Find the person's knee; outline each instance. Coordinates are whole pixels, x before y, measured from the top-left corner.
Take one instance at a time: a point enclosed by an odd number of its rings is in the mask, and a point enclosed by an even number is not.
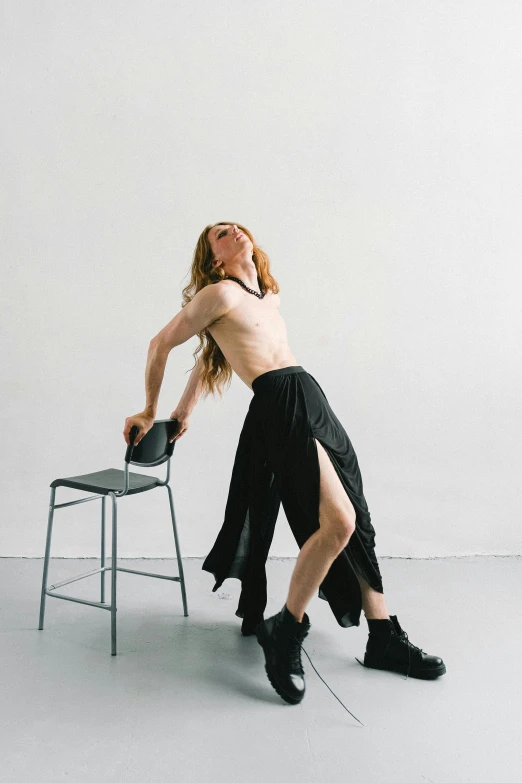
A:
[[[355,515],[346,510],[335,509],[330,511],[327,515],[323,515],[322,524],[320,519],[321,528],[325,538],[335,550],[340,551],[346,546],[355,529]]]
[[[339,544],[340,550],[344,547],[355,530],[356,514],[354,507],[329,457],[321,443],[316,440],[319,458],[320,476],[319,519],[320,526],[335,545]]]
[[[350,515],[344,515],[341,519],[337,532],[337,538],[340,549],[343,549],[348,543],[355,529],[355,519]]]

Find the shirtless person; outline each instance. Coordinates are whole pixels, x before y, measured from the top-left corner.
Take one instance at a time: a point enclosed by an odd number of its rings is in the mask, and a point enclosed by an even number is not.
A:
[[[196,335],[209,334],[221,351],[222,358],[255,394],[248,415],[259,431],[256,448],[263,442],[263,467],[271,469],[275,480],[269,486],[277,488],[300,550],[290,583],[287,600],[281,612],[264,621],[261,613],[267,596],[258,600],[250,618],[252,628],[243,624],[243,634],[255,633],[265,653],[267,674],[273,686],[287,703],[300,703],[306,690],[300,656],[301,643],[311,627],[305,608],[320,587],[341,626],[359,625],[358,601],[364,611],[370,630],[364,665],[431,679],[446,671],[441,658],[429,656],[409,642],[395,615],[390,618],[385,603],[382,583],[373,550],[374,533],[362,490],[362,482],[352,445],[318,383],[299,365],[288,344],[286,327],[279,310],[279,287],[269,272],[268,258],[258,247],[246,228],[220,222],[205,229],[198,242],[193,269],[196,293],[150,343],[146,371],[146,406],[144,411],[126,419],[124,433],[127,445],[132,425],[137,425],[136,446],[153,425],[167,358],[171,350]],[[180,401],[170,418],[178,420],[178,430],[171,440],[178,440],[189,428],[189,418],[202,392],[205,363],[200,355]],[[222,528],[221,544],[206,560],[218,565],[203,565],[209,571],[219,570],[229,532],[237,524]],[[233,492],[240,492],[233,476],[229,498],[230,514],[235,512]],[[238,450],[234,472],[242,469],[246,455]],[[255,552],[251,552],[249,580],[252,584]],[[289,406],[293,412],[292,420],[287,419]],[[245,601],[254,594],[250,586]],[[222,573],[217,587],[228,574]],[[358,540],[350,547],[352,535]]]

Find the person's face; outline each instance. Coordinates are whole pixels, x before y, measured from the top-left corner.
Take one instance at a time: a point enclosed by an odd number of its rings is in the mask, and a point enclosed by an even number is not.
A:
[[[246,255],[250,259],[253,248],[252,242],[247,235],[239,230],[236,224],[220,224],[211,228],[208,235],[209,241],[215,258],[222,263],[216,266],[223,266],[228,261],[234,260]]]

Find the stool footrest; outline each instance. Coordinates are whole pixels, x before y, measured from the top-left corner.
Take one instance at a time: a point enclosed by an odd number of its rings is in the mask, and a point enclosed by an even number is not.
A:
[[[102,567],[54,584],[45,589],[48,592],[65,585],[102,572],[112,570],[112,565]],[[163,575],[155,573],[145,572],[137,570],[124,568],[118,566],[116,570],[152,577],[165,579],[180,582],[181,580],[179,576],[175,576]]]
[[[50,596],[58,598],[92,606],[99,608],[110,610],[112,609],[112,606],[103,603],[86,600],[57,593],[51,590],[45,590],[45,593]]]
[[[47,590],[54,590],[55,588],[63,586],[70,583],[87,577],[101,572],[109,569],[110,567],[105,566],[98,569],[93,570],[85,573],[57,583],[48,587]]]
[[[154,573],[145,572],[137,570],[129,569],[117,566],[117,571],[125,571],[131,573],[152,577],[160,578],[169,580],[174,581],[181,581],[179,576],[171,576]],[[108,569],[110,570],[111,568],[109,565]]]

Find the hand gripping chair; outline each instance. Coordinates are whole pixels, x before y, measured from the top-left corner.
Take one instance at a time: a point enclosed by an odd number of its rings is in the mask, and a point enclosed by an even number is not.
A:
[[[51,490],[40,608],[39,630],[43,630],[46,595],[109,610],[111,614],[111,654],[116,655],[116,584],[117,571],[121,571],[180,582],[184,616],[188,616],[187,603],[182,561],[176,525],[172,492],[169,482],[170,476],[170,461],[176,441],[169,443],[169,438],[174,435],[177,427],[177,419],[157,420],[135,448],[134,441],[139,431],[137,426],[132,427],[129,434],[130,445],[126,449],[124,471],[112,468],[78,476],[56,479],[50,484]],[[179,576],[169,576],[117,567],[117,498],[150,490],[164,486],[168,490]],[[101,568],[48,586],[47,581],[53,518],[55,509],[95,500],[101,497]],[[97,573],[101,573],[101,597],[99,602],[80,599],[54,592],[57,588]],[[112,503],[112,538],[111,565],[105,566],[105,496],[110,496]],[[54,504],[57,486],[64,486],[99,494],[66,503]],[[145,467],[157,466],[167,461],[166,479],[162,481],[154,476],[138,473],[129,473],[129,464]],[[111,569],[111,604],[105,603],[105,573]]]

